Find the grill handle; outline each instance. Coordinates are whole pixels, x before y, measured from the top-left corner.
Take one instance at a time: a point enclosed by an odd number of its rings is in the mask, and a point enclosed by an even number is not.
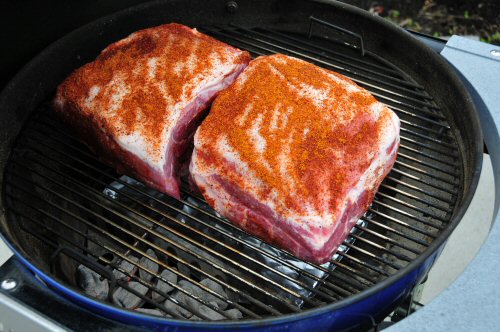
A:
[[[313,23],[318,23],[330,28],[334,29],[343,33],[351,36],[359,40],[360,46],[359,48],[361,52],[362,57],[363,56],[365,55],[364,42],[362,37],[360,34],[353,32],[341,27],[325,21],[317,18],[313,16],[310,16],[309,19],[310,20],[308,34],[308,38],[311,38],[312,34],[313,27]]]

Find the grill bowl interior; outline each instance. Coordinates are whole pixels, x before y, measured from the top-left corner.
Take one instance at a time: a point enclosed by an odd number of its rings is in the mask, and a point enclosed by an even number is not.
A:
[[[216,15],[190,23],[202,31],[237,47],[248,50],[255,56],[278,52],[298,57],[344,74],[366,88],[395,111],[402,121],[401,146],[396,165],[381,187],[372,206],[332,261],[320,267],[295,260],[291,255],[248,236],[218,216],[185,187],[180,201],[159,194],[120,176],[102,164],[55,119],[48,103],[61,75],[96,56],[102,41],[93,41],[89,49],[81,49],[76,58],[67,61],[47,79],[40,95],[15,113],[16,123],[23,124],[23,130],[12,134],[6,142],[12,149],[3,180],[3,195],[6,213],[3,223],[4,232],[19,251],[40,269],[62,283],[79,290],[76,270],[82,263],[110,281],[111,289],[122,287],[142,298],[147,308],[155,308],[175,318],[186,319],[161,302],[152,301],[150,295],[153,290],[160,292],[156,283],[163,269],[170,270],[180,280],[187,280],[242,313],[243,319],[261,319],[327,308],[354,298],[407,271],[420,260],[441,245],[462,214],[477,180],[478,146],[473,107],[467,103],[461,106],[466,117],[460,118],[454,112],[463,92],[452,84],[441,85],[444,64],[433,61],[434,71],[420,64],[427,57],[434,58],[424,51],[418,59],[411,58],[411,53],[398,54],[415,46],[407,42],[402,48],[364,30],[371,20],[358,21],[361,16],[357,11],[339,4],[333,6],[347,15],[332,14],[327,20],[350,29],[360,29],[365,41],[366,55],[361,55],[358,42],[321,25],[314,25],[313,38],[306,37],[310,20],[304,8],[316,11],[319,4],[297,2],[287,8],[287,22],[275,17],[263,24],[249,14],[243,19],[225,14],[214,22]],[[117,16],[137,19],[125,27],[118,24],[112,29],[97,23],[87,29],[98,29],[108,42],[115,40],[138,28],[168,22],[164,17],[161,22],[159,11],[146,24],[129,12]],[[123,260],[135,265],[144,273],[136,272],[128,277],[149,289],[144,295],[112,275]],[[197,294],[188,286],[177,283],[171,287],[231,320],[224,311]],[[199,282],[207,278],[222,285],[225,292],[213,290]],[[155,8],[165,11],[170,3],[140,7],[137,11],[153,12]],[[145,257],[159,265],[158,273],[150,269],[146,260],[135,262],[131,257]],[[386,27],[394,34],[393,42],[405,37],[379,22],[375,25],[382,33]],[[182,21],[182,12],[176,21],[189,24],[189,19]],[[175,302],[170,292],[162,296]],[[300,3],[302,15],[293,10]],[[242,2],[239,10],[244,11],[246,2]]]

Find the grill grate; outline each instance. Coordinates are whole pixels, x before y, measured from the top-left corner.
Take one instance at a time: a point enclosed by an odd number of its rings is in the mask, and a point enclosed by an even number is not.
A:
[[[260,28],[249,29],[235,26],[204,27],[200,30],[232,45],[249,51],[255,56],[279,52],[300,58],[344,74],[368,90],[397,113],[401,120],[401,147],[395,166],[380,188],[370,209],[354,228],[350,237],[331,261],[321,266],[299,261],[287,253],[255,239],[214,213],[199,196],[190,192],[184,182],[180,201],[154,191],[126,177],[121,177],[104,165],[64,128],[53,115],[48,106],[41,105],[28,122],[18,139],[6,172],[5,196],[8,216],[20,226],[17,236],[26,255],[41,268],[70,286],[76,287],[78,267],[86,266],[103,279],[109,281],[109,294],[101,300],[112,301],[118,290],[123,289],[136,296],[143,308],[162,316],[208,320],[237,318],[229,309],[237,309],[243,318],[259,318],[303,311],[338,301],[368,288],[400,270],[424,251],[448,224],[460,193],[462,178],[459,150],[445,118],[431,97],[423,88],[395,66],[367,51],[365,56],[344,43],[315,37],[310,39],[303,36]],[[160,273],[163,269],[176,276],[177,283]],[[209,287],[207,280],[218,283],[222,288]],[[167,291],[159,286],[159,280],[172,289]],[[117,271],[121,272],[127,278],[116,278]]]

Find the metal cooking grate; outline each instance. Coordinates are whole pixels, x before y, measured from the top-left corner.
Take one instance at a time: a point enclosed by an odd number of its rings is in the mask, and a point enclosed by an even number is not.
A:
[[[5,189],[8,217],[19,225],[17,236],[24,251],[38,267],[74,288],[81,283],[77,277],[79,269],[87,267],[101,277],[93,283],[107,282],[109,293],[103,300],[113,301],[116,292],[126,290],[138,298],[146,312],[183,319],[190,318],[211,320],[237,318],[227,309],[237,309],[243,318],[256,318],[298,312],[338,301],[368,288],[400,270],[422,253],[447,225],[461,190],[462,170],[457,145],[444,116],[426,91],[398,68],[369,52],[362,56],[358,49],[337,41],[302,36],[259,28],[230,27],[205,27],[200,30],[237,47],[248,50],[255,56],[279,52],[300,58],[348,76],[394,110],[401,119],[401,146],[395,166],[380,188],[372,205],[334,258],[328,263],[318,266],[294,259],[291,255],[251,237],[214,213],[199,196],[192,194],[184,182],[181,200],[176,200],[149,189],[129,178],[120,176],[101,163],[58,122],[48,106],[42,105],[34,114],[19,137],[7,169]],[[216,282],[220,287],[209,286],[208,280]]]

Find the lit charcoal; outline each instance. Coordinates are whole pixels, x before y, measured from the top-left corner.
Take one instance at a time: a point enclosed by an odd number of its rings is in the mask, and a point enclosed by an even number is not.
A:
[[[196,286],[189,281],[187,280],[182,280],[180,281],[179,281],[178,285],[184,289],[192,293],[193,293],[199,290],[199,287]]]
[[[182,302],[188,309],[191,313],[191,314],[195,314],[199,312],[199,308],[203,305],[202,304],[190,296],[185,294],[184,294],[180,296],[180,302]]]
[[[159,269],[159,265],[155,262],[151,260],[146,257],[142,257],[139,261],[139,265],[155,273],[156,274],[157,273]],[[151,281],[154,276],[154,275],[149,273],[145,271],[141,268],[139,268],[139,272],[140,278],[147,281]],[[154,258],[152,259],[157,259],[157,257],[155,253],[152,249],[148,249],[146,252],[148,256]]]
[[[191,269],[186,265],[179,262],[177,264],[177,268],[180,273],[186,276],[190,276],[191,274]]]
[[[134,275],[137,270],[137,266],[127,260],[121,260],[119,264],[120,269],[121,269],[131,275]],[[116,269],[114,270],[113,271],[113,275],[114,275],[116,279],[125,279],[130,280],[130,277],[117,269]],[[137,257],[131,256],[127,257],[131,260],[136,263],[139,261]]]
[[[190,318],[193,314],[188,310],[185,309],[179,305],[180,304],[175,303],[169,299],[167,299],[164,304],[164,305],[168,311],[173,312],[186,318]],[[177,291],[171,296],[179,302],[184,304],[185,301],[184,296],[186,296],[182,293]]]
[[[228,299],[233,302],[242,302],[244,303],[248,301],[242,297],[241,299],[237,292],[232,291],[231,289],[227,289],[226,291]]]
[[[208,302],[216,302],[219,308],[223,310],[227,308],[228,304],[227,302],[207,292],[200,289],[201,291],[199,295],[201,297]],[[221,285],[212,280],[207,278],[203,280],[199,283],[207,287],[220,295],[225,298],[227,298],[227,294],[226,293]]]
[[[172,250],[176,256],[194,266],[198,266],[200,270],[212,275],[214,275],[220,272],[211,265],[215,264],[235,273],[237,272],[217,258],[213,256],[205,250],[203,250],[170,232],[162,227],[157,227],[155,230],[166,238],[179,245],[185,248],[185,250],[178,248],[159,238],[154,238],[152,242],[168,250]],[[177,262],[177,267],[180,273],[188,276],[200,274],[201,273],[180,262]],[[202,257],[199,259],[195,256]],[[211,262],[210,264],[206,262]]]
[[[177,275],[171,271],[169,270],[163,270],[160,276],[173,284],[177,284]],[[161,279],[158,279],[157,283],[156,288],[164,293],[168,293],[174,289],[173,287],[166,282]],[[165,298],[165,297],[158,293],[153,291],[152,293],[152,297],[153,301],[158,302],[162,302]]]
[[[231,310],[226,310],[225,313],[232,319],[240,319],[244,316],[243,315],[238,309],[229,309]]]
[[[195,312],[195,314],[199,315],[202,317],[207,317],[204,319],[215,321],[227,319],[225,317],[216,311],[205,305],[200,305]],[[216,302],[210,302],[210,304],[216,307],[218,307]],[[193,317],[197,317],[196,315]]]
[[[199,312],[199,308],[203,305],[197,300],[191,296],[181,292],[176,292],[179,294],[175,297],[188,308],[193,313]],[[190,282],[186,280],[182,280],[177,284],[183,289],[193,295],[198,297],[201,292],[201,289]]]
[[[156,316],[162,316],[160,317],[169,316],[160,310],[158,309],[139,308],[138,308],[134,310],[142,313],[151,315]]]
[[[78,284],[84,293],[92,297],[100,300],[104,300],[107,298],[109,290],[109,284],[107,279],[104,279],[97,273],[84,265],[80,265],[77,270],[77,278]]]
[[[210,320],[219,320],[226,319],[221,314],[209,307],[203,304],[196,299],[190,296],[184,294],[180,299],[194,314],[203,317],[205,317]],[[207,302],[216,308],[219,309],[218,303],[221,301],[210,294],[204,291],[199,287],[185,280],[183,280],[178,283],[182,288],[189,292],[194,296],[205,302]],[[211,286],[216,287],[217,283],[209,283]],[[225,309],[228,304],[222,301]],[[215,299],[220,301],[211,301]]]
[[[113,293],[112,297],[113,303],[122,307],[129,309],[133,309],[139,307],[145,301],[128,290],[121,287],[118,287],[116,291]],[[137,282],[129,282],[127,286],[142,295],[145,295],[149,289],[145,286]]]

